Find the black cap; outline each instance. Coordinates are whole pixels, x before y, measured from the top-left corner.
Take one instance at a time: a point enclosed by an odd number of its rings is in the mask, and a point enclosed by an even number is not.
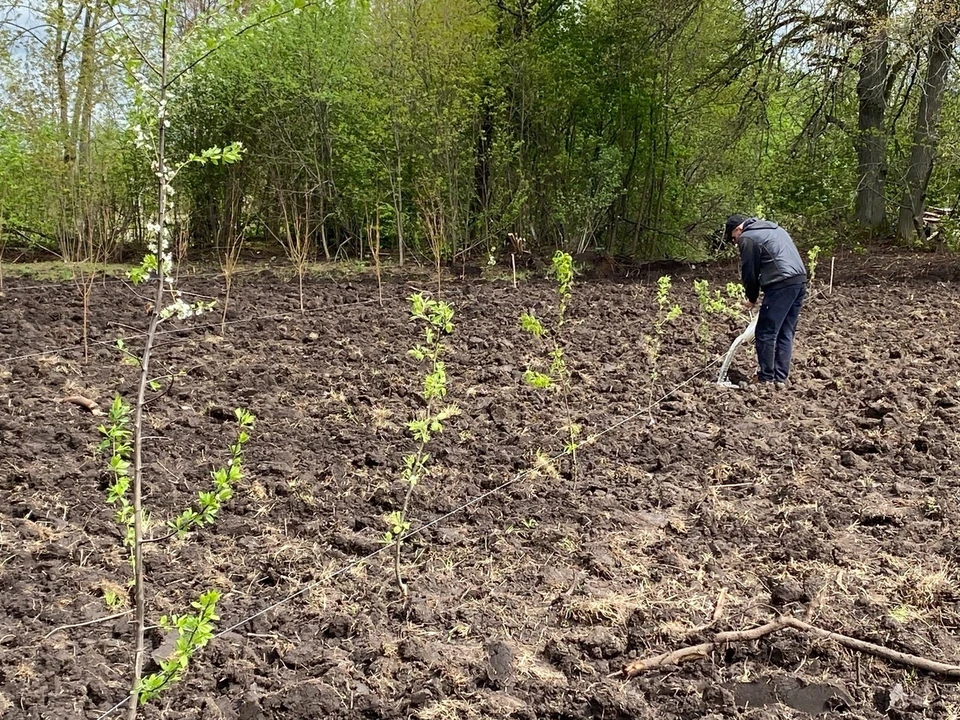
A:
[[[724,241],[729,243],[732,239],[732,234],[733,230],[743,223],[747,218],[746,216],[739,214],[732,214],[727,219],[725,224]]]

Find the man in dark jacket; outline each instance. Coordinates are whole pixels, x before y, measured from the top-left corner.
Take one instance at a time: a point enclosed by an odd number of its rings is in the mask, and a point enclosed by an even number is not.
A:
[[[737,242],[741,261],[741,274],[749,309],[755,307],[762,290],[763,298],[759,313],[755,339],[759,369],[757,378],[759,382],[774,382],[780,385],[786,383],[789,373],[794,336],[805,294],[807,275],[801,256],[789,234],[774,222],[734,214],[727,219],[725,230],[726,237]]]

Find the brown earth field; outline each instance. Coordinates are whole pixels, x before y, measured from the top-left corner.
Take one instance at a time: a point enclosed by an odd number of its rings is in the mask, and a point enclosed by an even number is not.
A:
[[[577,281],[561,338],[572,377],[568,395],[526,387],[523,370],[544,363],[546,345],[522,334],[518,316],[531,308],[549,322],[557,302],[553,283],[532,274],[514,287],[509,277],[445,275],[440,287],[457,314],[446,357],[450,401],[462,410],[433,442],[429,476],[413,491],[409,518],[416,533],[403,544],[402,569],[410,595],[403,601],[383,539],[386,517],[403,503],[402,458],[417,447],[405,424],[421,409],[422,366],[405,352],[422,337],[405,300],[414,291],[438,292],[430,274],[392,271],[379,289],[371,275],[314,276],[306,282],[306,313],[299,314],[297,284],[277,268],[238,275],[223,329],[218,313],[163,324],[153,368],[163,379],[145,414],[145,501],[156,534],[211,483],[210,472],[225,462],[236,406],[257,414],[237,493],[214,524],[185,538],[146,545],[149,672],[170,645],[156,625],[160,616],[181,613],[207,588],[221,592],[216,637],[194,658],[184,679],[142,709],[140,717],[215,720],[350,718],[684,719],[689,718],[960,718],[958,679],[848,648],[833,639],[788,628],[758,639],[723,644],[685,663],[624,677],[627,664],[788,616],[899,652],[960,666],[959,505],[960,262],[947,256],[840,255],[832,294],[824,288],[830,260],[823,260],[800,322],[791,387],[778,391],[717,388],[717,361],[742,326],[713,316],[708,346],[698,343],[694,278],[709,278],[715,288],[737,277],[734,262],[668,268],[683,316],[666,326],[656,380],[644,346],[655,316],[656,267],[628,276]],[[90,360],[81,350],[82,305],[76,286],[7,275],[0,303],[0,718],[97,718],[126,696],[132,665],[130,566],[106,491],[105,459],[97,453],[99,417],[62,398],[81,394],[106,408],[116,393],[133,402],[138,373],[113,346],[118,336],[139,353],[147,318],[145,303],[123,282],[96,283],[90,300]],[[181,279],[185,291],[217,298],[223,281],[212,273]],[[575,463],[562,453],[570,421],[582,428]],[[751,347],[735,360],[742,374],[753,368]]]

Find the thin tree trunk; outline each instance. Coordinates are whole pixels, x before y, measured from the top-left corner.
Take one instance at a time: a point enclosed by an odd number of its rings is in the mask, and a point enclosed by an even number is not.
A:
[[[319,195],[320,208],[319,209],[319,217],[321,222],[320,231],[321,243],[324,255],[325,261],[329,262],[331,258],[325,226],[325,214],[326,208],[325,195],[326,191],[325,187],[321,187]]]
[[[56,13],[54,42],[55,46],[55,52],[54,61],[56,77],[60,132],[63,154],[63,160],[66,165],[72,164],[74,154],[70,145],[69,100],[68,96],[66,70],[66,58],[68,51],[68,45],[71,32],[65,12],[63,0],[59,0]]]
[[[933,31],[930,43],[928,65],[917,117],[912,150],[906,176],[906,185],[900,207],[898,222],[898,238],[902,241],[909,241],[923,236],[922,218],[925,208],[927,191],[933,168],[938,141],[938,129],[952,48],[957,39],[960,28],[960,21],[939,23]]]
[[[85,10],[77,84],[70,134],[72,147],[76,147],[75,170],[76,177],[80,177],[83,170],[88,169],[89,151],[96,69],[96,38],[99,24],[100,2],[87,6]]]
[[[164,265],[167,189],[165,154],[165,131],[168,58],[167,54],[168,14],[165,8],[162,15],[160,89],[160,115],[158,119],[157,172],[159,179],[158,194],[156,251],[157,259],[157,288],[141,361],[141,372],[134,418],[133,439],[133,489],[134,527],[135,645],[133,674],[130,699],[127,712],[127,720],[136,720],[139,706],[139,690],[144,664],[146,618],[145,613],[145,583],[143,557],[143,536],[144,530],[142,500],[143,442],[143,416],[151,355],[162,308],[165,282]]]
[[[393,197],[395,212],[395,219],[397,235],[399,262],[399,267],[404,267],[405,257],[403,226],[402,174],[401,157],[400,153],[401,149],[399,131],[396,120],[394,119],[393,130],[396,153],[396,170],[395,183],[393,189]]]
[[[858,67],[859,75],[857,94],[859,103],[858,132],[855,143],[858,159],[858,184],[855,206],[857,221],[868,230],[876,230],[882,227],[886,218],[885,200],[886,158],[886,136],[883,127],[887,101],[888,51],[888,39],[886,27],[889,11],[887,0],[874,0],[872,9],[877,19],[873,34],[864,41],[863,53]]]

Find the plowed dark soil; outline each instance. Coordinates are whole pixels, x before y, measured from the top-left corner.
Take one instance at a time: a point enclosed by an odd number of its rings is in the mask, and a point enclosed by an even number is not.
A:
[[[802,315],[791,386],[782,392],[716,388],[716,361],[741,327],[714,317],[709,347],[698,344],[693,279],[734,280],[735,267],[673,268],[674,294],[685,314],[667,328],[655,385],[643,343],[653,321],[655,276],[578,281],[563,338],[573,377],[568,406],[587,443],[573,462],[561,457],[567,421],[562,396],[525,387],[520,375],[546,351],[519,331],[519,313],[531,308],[548,319],[556,297],[550,282],[447,278],[441,292],[458,312],[447,358],[449,397],[462,411],[435,441],[430,476],[412,495],[412,526],[432,525],[405,544],[402,563],[411,598],[404,605],[381,543],[387,515],[402,504],[401,463],[415,446],[404,425],[419,408],[420,366],[404,352],[421,337],[404,299],[417,288],[437,294],[429,276],[393,276],[384,283],[382,308],[370,277],[308,281],[306,314],[300,316],[295,284],[267,272],[238,277],[224,332],[214,316],[165,324],[157,352],[157,375],[173,375],[147,409],[146,501],[156,527],[182,510],[226,457],[234,406],[257,414],[241,486],[215,525],[181,540],[147,546],[150,618],[182,611],[206,588],[221,591],[219,635],[194,661],[185,679],[143,710],[142,717],[195,719],[436,718],[800,718],[814,711],[775,703],[754,707],[744,687],[832,686],[825,717],[958,719],[960,692],[954,682],[787,630],[754,642],[731,645],[703,659],[625,679],[621,670],[632,660],[704,641],[715,631],[754,627],[787,612],[821,627],[943,662],[960,664],[958,421],[960,417],[960,267],[954,259],[842,257],[833,294],[813,293]],[[81,626],[130,608],[129,567],[105,492],[107,478],[97,450],[99,418],[61,398],[84,395],[106,407],[116,392],[133,401],[138,368],[123,363],[111,340],[121,336],[138,353],[145,308],[122,283],[97,284],[92,294],[90,359],[82,357],[80,297],[73,285],[7,279],[0,303],[0,718],[97,718],[128,692],[132,630],[129,614]],[[223,290],[217,278],[187,278],[183,288],[213,297]],[[753,369],[749,348],[735,363],[743,374]],[[151,651],[164,644],[159,629],[148,632]],[[647,412],[648,401],[680,387]]]

